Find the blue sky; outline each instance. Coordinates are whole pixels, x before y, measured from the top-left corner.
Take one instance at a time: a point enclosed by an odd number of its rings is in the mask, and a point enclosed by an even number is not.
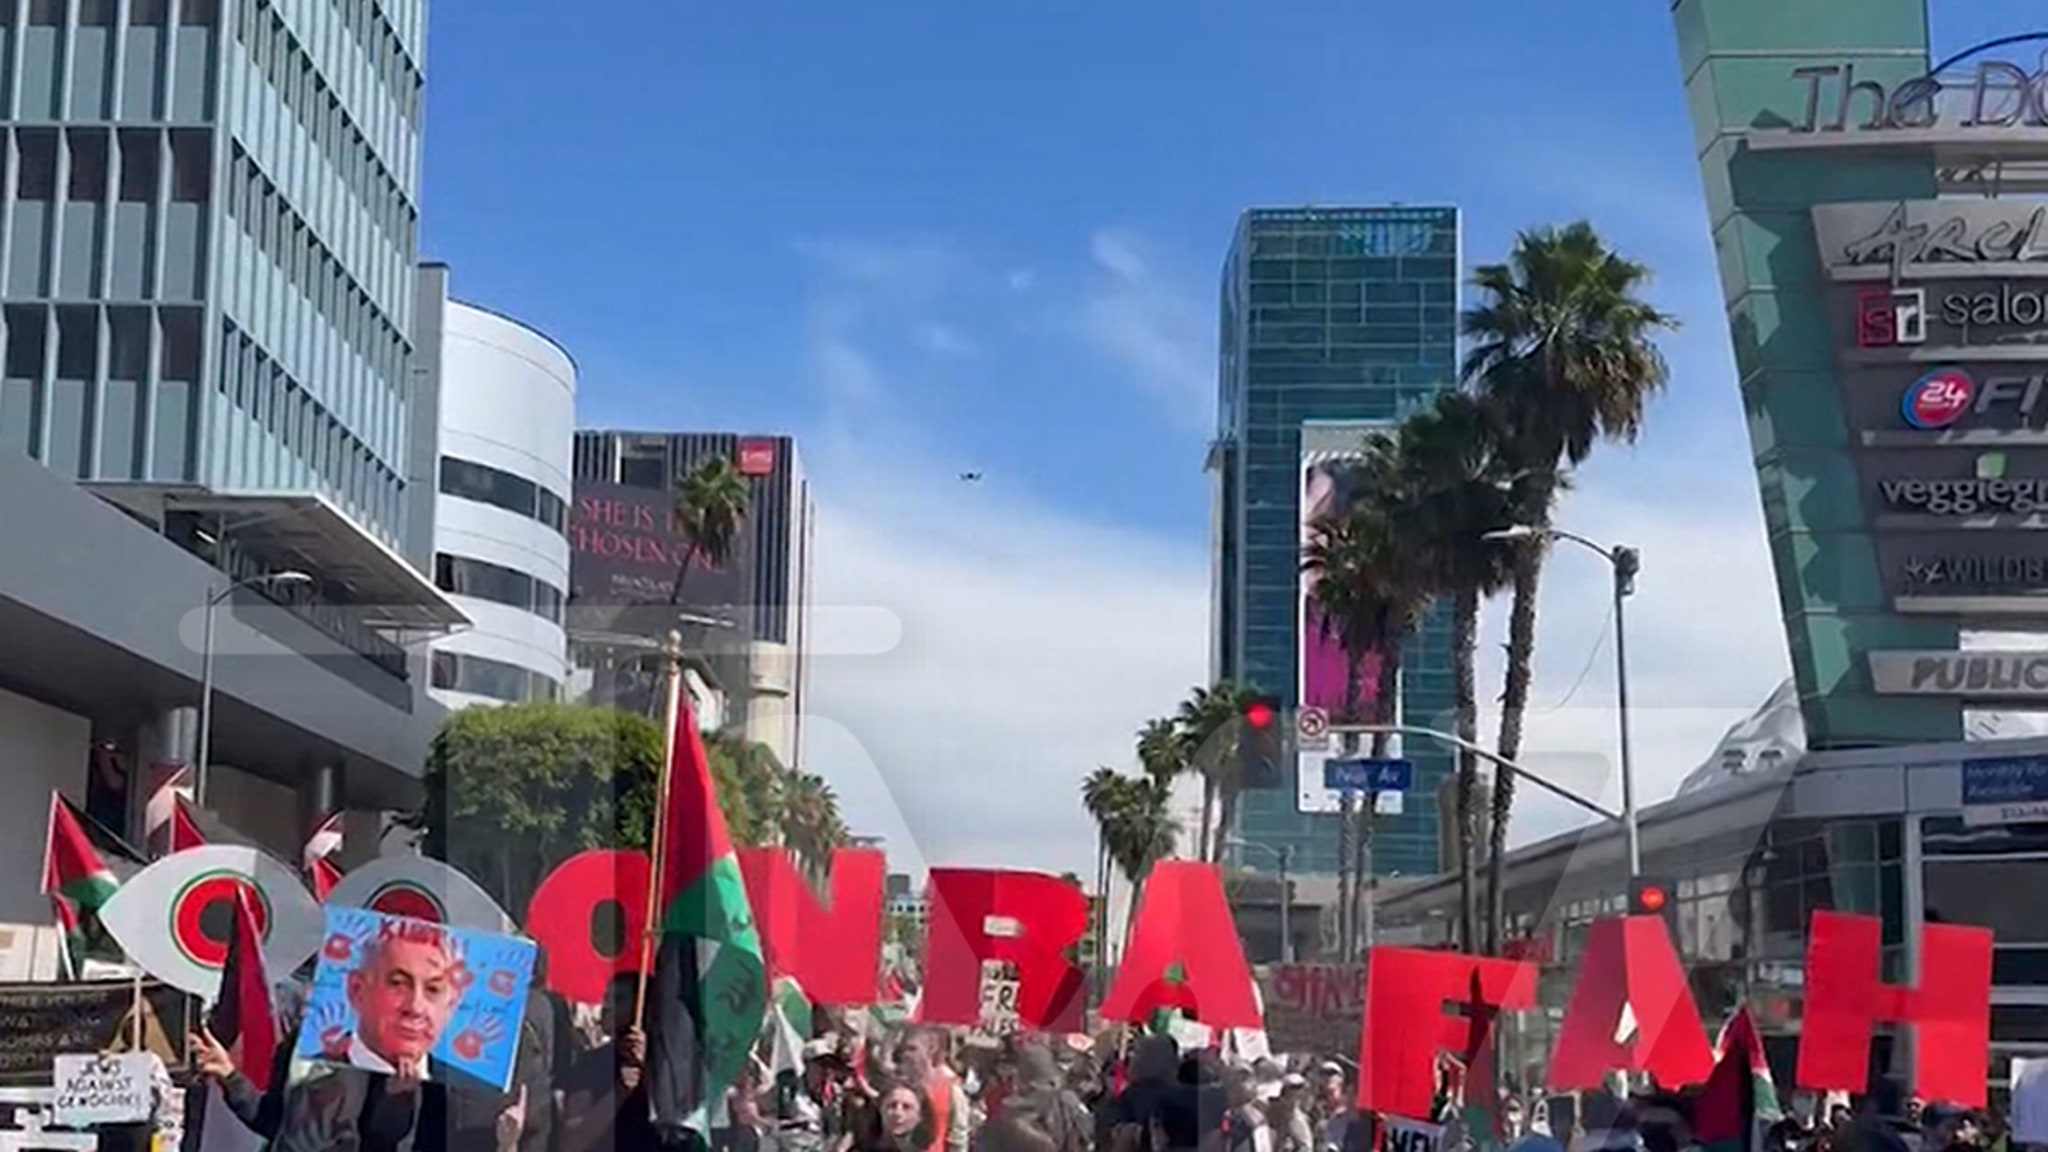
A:
[[[827,688],[898,794],[914,748],[879,749],[914,707],[918,670],[940,661],[1049,666],[1085,697],[1106,694],[1032,643],[1063,628],[1109,654],[1089,673],[1159,696],[1202,677],[1208,498],[1199,465],[1212,410],[1216,277],[1238,212],[1250,205],[1399,201],[1461,205],[1468,263],[1502,253],[1516,228],[1589,216],[1618,247],[1660,270],[1654,295],[1688,324],[1668,345],[1675,379],[1639,449],[1606,452],[1586,477],[1575,522],[1631,533],[1646,546],[1645,600],[1653,609],[1658,555],[1738,556],[1741,629],[1708,611],[1703,643],[1743,634],[1719,708],[1754,705],[1783,673],[1740,418],[1667,11],[1663,0],[1292,0],[969,3],[908,0],[763,5],[604,0],[601,16],[552,0],[436,0],[429,44],[424,252],[452,264],[455,292],[543,327],[580,361],[582,420],[592,424],[788,430],[802,436],[839,551],[821,553],[821,588],[934,603],[987,577],[1020,599],[980,607],[1032,623],[997,660],[973,620],[911,619],[904,635],[919,659],[853,674],[862,689]],[[1563,698],[1599,693],[1597,619],[1562,606],[1538,679]],[[1952,0],[1936,12],[1939,49],[2024,28],[2018,0]],[[1108,759],[1147,713],[1119,698],[1063,757]],[[1674,726],[1668,775],[1674,781],[1726,720]],[[1136,598],[1100,617],[1050,598],[1062,580],[1099,607],[1127,586]],[[1014,748],[1030,734],[995,727],[961,737],[963,749]],[[1598,602],[1563,563],[1551,595]],[[962,467],[989,476],[973,495],[946,488]],[[1048,549],[1090,562],[1030,575]],[[1691,628],[1702,607],[1674,597],[1671,626]],[[1696,535],[1652,547],[1645,534],[1683,523]],[[868,551],[900,552],[904,571],[875,570]],[[1084,762],[1033,769],[1078,780]],[[1078,828],[1064,806],[1046,837]]]

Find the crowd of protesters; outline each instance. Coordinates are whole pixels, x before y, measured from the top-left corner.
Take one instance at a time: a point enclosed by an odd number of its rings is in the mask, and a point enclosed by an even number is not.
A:
[[[683,1152],[798,1152],[1389,1152],[1382,1123],[1356,1108],[1356,1070],[1339,1060],[1296,1057],[1229,1061],[1213,1048],[1183,1050],[1169,1034],[1119,1029],[1096,1039],[1027,1037],[967,1044],[939,1029],[849,1027],[826,1019],[800,1053],[772,1068],[766,1046],[751,1075],[729,1093],[706,1140],[664,1141],[650,1120],[646,1037],[633,1025],[637,980],[615,980],[606,1001],[581,1027],[558,997],[535,991],[528,1004],[511,1091],[501,1094],[467,1092],[424,1076],[388,1076],[329,1069],[310,1076],[289,1058],[299,1005],[289,996],[282,1008],[287,1027],[265,1091],[258,1089],[216,1040],[203,1033],[194,1037],[195,1063],[203,1085],[218,1085],[211,1099],[277,1152]],[[1706,1152],[1692,1134],[1692,1096],[1679,1092],[1590,1093],[1570,1098],[1570,1114],[1550,1115],[1560,1098],[1502,1092],[1489,1110],[1439,1094],[1437,1152]],[[1815,1100],[1801,1093],[1759,1140],[1727,1152],[2006,1152],[2009,1141],[1997,1116],[1912,1100],[1882,1083],[1868,1097]],[[202,1148],[203,1111],[188,1115],[186,1150]]]

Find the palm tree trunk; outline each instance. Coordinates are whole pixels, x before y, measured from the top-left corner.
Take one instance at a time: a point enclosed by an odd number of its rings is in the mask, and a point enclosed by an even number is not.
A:
[[[677,573],[672,585],[669,601],[669,606],[677,606],[680,602],[680,595],[696,552],[696,547],[693,541],[678,566]]]
[[[1456,801],[1460,911],[1458,944],[1467,952],[1475,952],[1477,943],[1475,890],[1478,829],[1477,810],[1478,763],[1475,754],[1461,749],[1458,754]],[[1455,722],[1459,738],[1477,743],[1476,693],[1476,648],[1480,597],[1476,588],[1460,588],[1455,595],[1453,625]]]
[[[1203,795],[1197,849],[1197,859],[1207,862],[1213,862],[1221,856],[1216,852],[1211,838],[1213,817],[1217,798],[1216,782],[1214,778],[1205,776],[1203,783]]]
[[[1358,804],[1355,794],[1347,791],[1341,798],[1338,855],[1340,956],[1346,964],[1356,960],[1357,921],[1357,892],[1360,880],[1356,867],[1356,846],[1358,839]],[[1363,669],[1362,654],[1346,649],[1346,672],[1342,720],[1355,723],[1358,718]],[[1360,740],[1356,732],[1345,732],[1340,739],[1341,756],[1351,758],[1357,756]]]
[[[1352,871],[1355,878],[1352,894],[1352,937],[1361,949],[1367,944],[1365,894],[1374,881],[1371,851],[1377,816],[1377,795],[1364,805],[1355,840]],[[1375,684],[1374,724],[1385,726],[1395,725],[1399,721],[1398,704],[1399,679],[1403,655],[1403,637],[1393,635],[1384,641]],[[1387,759],[1393,733],[1382,731],[1372,733],[1371,759]]]
[[[1219,789],[1218,819],[1213,831],[1211,863],[1220,863],[1224,845],[1229,829],[1233,826],[1238,802],[1236,789]]]
[[[1095,890],[1098,903],[1094,913],[1095,947],[1094,963],[1097,973],[1097,981],[1107,964],[1108,944],[1107,934],[1108,924],[1108,882],[1109,862],[1106,838],[1098,828],[1098,846],[1095,881]]]
[[[1507,663],[1497,752],[1504,760],[1513,761],[1518,757],[1532,680],[1538,594],[1544,553],[1540,541],[1526,541],[1519,545],[1515,556]],[[1504,926],[1503,884],[1507,834],[1514,796],[1514,774],[1497,769],[1492,803],[1487,882],[1487,953],[1496,955],[1500,949]]]

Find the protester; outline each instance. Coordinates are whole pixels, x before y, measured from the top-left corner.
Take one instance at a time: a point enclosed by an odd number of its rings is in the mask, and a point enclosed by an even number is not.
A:
[[[932,1115],[932,1141],[925,1152],[967,1152],[969,1145],[969,1104],[958,1075],[944,1063],[938,1048],[938,1039],[931,1031],[921,1031],[909,1035],[897,1049],[894,1064],[895,1077],[905,1083],[918,1086],[926,1094]]]
[[[1187,1152],[1199,1144],[1199,1130],[1191,1089],[1177,1080],[1181,1059],[1177,1044],[1170,1036],[1149,1035],[1140,1039],[1129,1059],[1127,1084],[1096,1113],[1096,1152]]]
[[[1025,1043],[1017,1047],[1011,1061],[1013,1086],[991,1128],[1006,1137],[1018,1130],[1026,1134],[1032,1144],[1046,1143],[1053,1152],[1090,1152],[1092,1120],[1078,1096],[1066,1087],[1055,1055],[1041,1043]]]
[[[1258,1097],[1257,1082],[1253,1073],[1247,1070],[1233,1070],[1225,1075],[1224,1085],[1227,1107],[1215,1145],[1219,1152],[1274,1152],[1274,1142]]]
[[[918,1082],[892,1082],[880,1088],[877,1094],[877,1106],[870,1121],[844,1138],[836,1152],[921,1152],[934,1146],[940,1138],[938,1124],[929,1093]]]
[[[1266,1122],[1273,1135],[1274,1152],[1317,1152],[1314,1128],[1309,1115],[1309,1103],[1306,1079],[1299,1074],[1289,1073],[1282,1076],[1278,1093],[1267,1105]]]
[[[645,1075],[646,1042],[643,1031],[630,1023],[638,991],[638,975],[624,972],[610,982],[600,1016],[600,1029],[609,1039],[583,1055],[560,1079],[563,1097],[556,1144],[558,1152],[603,1152],[658,1148],[659,1140],[651,1119]]]

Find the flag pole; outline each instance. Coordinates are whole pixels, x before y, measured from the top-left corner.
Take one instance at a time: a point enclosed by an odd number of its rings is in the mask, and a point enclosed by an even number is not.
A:
[[[653,963],[654,943],[659,933],[657,918],[666,844],[666,823],[672,764],[676,748],[676,732],[681,713],[681,662],[682,640],[680,631],[671,630],[663,649],[668,657],[663,753],[658,769],[649,853],[650,869],[644,912],[640,970],[634,1015],[634,1028],[644,1028],[648,983]]]

